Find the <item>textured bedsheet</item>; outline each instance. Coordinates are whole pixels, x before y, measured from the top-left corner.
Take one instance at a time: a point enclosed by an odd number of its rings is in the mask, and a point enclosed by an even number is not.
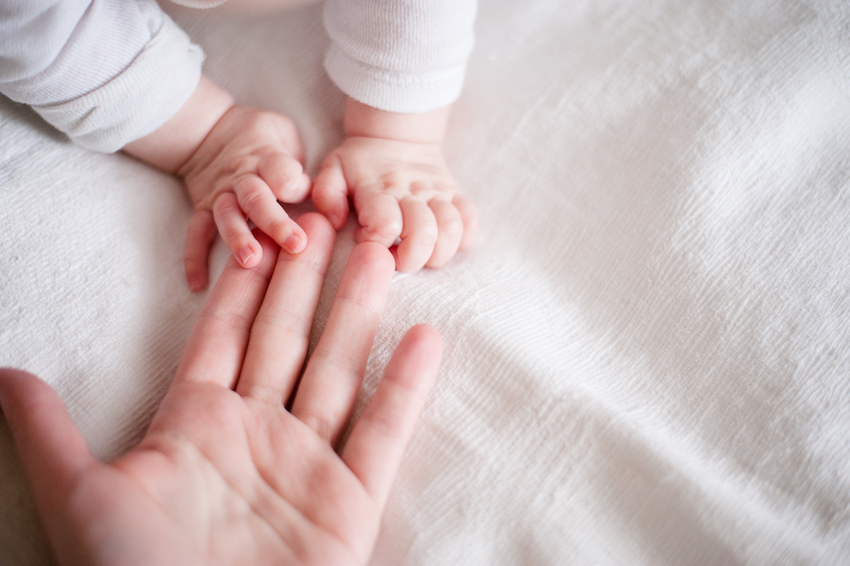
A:
[[[638,1],[480,0],[476,47],[445,146],[452,169],[480,210],[481,226],[478,243],[442,269],[395,277],[360,401],[368,399],[392,349],[408,326],[425,321],[441,330],[447,347],[440,374],[395,483],[373,559],[373,565],[752,564],[850,564],[850,19],[846,2],[741,1]],[[112,459],[137,441],[173,374],[187,333],[203,297],[190,294],[183,280],[182,248],[190,207],[178,181],[121,155],[98,155],[73,146],[27,109],[2,99],[0,103],[0,365],[23,366],[56,387],[99,456]],[[260,18],[175,10],[174,17],[207,52],[206,72],[244,103],[272,108],[292,116],[301,129],[312,170],[339,140],[343,97],[325,76],[320,64],[326,43],[318,5]],[[0,565],[34,566],[52,562],[5,424],[0,418]],[[342,231],[319,314],[320,326],[353,240],[353,223]],[[227,257],[218,243],[216,266]]]

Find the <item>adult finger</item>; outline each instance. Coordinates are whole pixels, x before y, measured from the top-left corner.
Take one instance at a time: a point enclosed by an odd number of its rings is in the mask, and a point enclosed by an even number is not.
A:
[[[234,184],[234,188],[241,210],[264,232],[290,253],[300,253],[307,244],[306,234],[285,212],[268,186],[261,178],[252,174],[241,176]]]
[[[429,203],[429,207],[434,215],[438,229],[438,236],[431,255],[426,263],[427,267],[436,268],[441,267],[451,259],[457,251],[463,232],[463,222],[457,209],[449,202],[433,198]]]
[[[190,334],[182,356],[175,381],[209,381],[230,387],[235,385],[247,345],[252,325],[263,299],[277,257],[278,247],[266,236],[258,232],[257,236],[264,248],[261,262],[254,268],[244,269],[232,258],[228,263],[201,310]]]
[[[57,520],[56,511],[64,508],[64,499],[74,486],[80,475],[97,463],[81,433],[58,396],[50,386],[35,376],[23,371],[5,368],[0,370],[0,404],[12,434],[25,470],[33,486],[36,502],[48,530],[54,532],[51,522]]]
[[[334,228],[338,230],[343,227],[347,219],[349,212],[347,183],[337,157],[331,156],[323,166],[313,185],[312,200],[317,210],[328,218]]]
[[[331,443],[335,442],[347,420],[361,385],[372,343],[386,299],[394,270],[393,258],[386,248],[376,243],[368,242],[356,246],[352,252],[342,278],[323,334],[307,365],[293,403],[292,413]]]
[[[214,219],[223,240],[233,255],[244,268],[251,268],[257,265],[262,258],[262,247],[253,235],[246,221],[245,216],[234,193],[228,191],[219,195],[213,205]]]
[[[211,244],[215,238],[217,231],[213,215],[209,210],[197,210],[189,221],[184,252],[184,267],[188,285],[192,291],[199,291],[207,287],[209,279],[208,270],[208,258]]]
[[[458,194],[453,198],[452,203],[457,209],[462,219],[463,225],[463,234],[459,246],[459,250],[464,250],[470,247],[474,240],[477,234],[479,224],[477,211],[472,202],[462,195]]]
[[[359,479],[367,491],[379,504],[383,506],[407,444],[423,406],[435,380],[442,352],[442,339],[435,329],[426,325],[420,325],[412,328],[406,333],[393,355],[375,394],[353,429],[341,454],[342,459]]]
[[[281,251],[263,302],[252,327],[250,340],[236,390],[241,395],[260,399],[272,404],[283,404],[289,397],[305,360],[313,320],[325,275],[331,258],[336,233],[323,215],[311,213],[298,218],[298,222],[307,234],[309,243],[302,253],[294,255]]]
[[[433,254],[438,235],[437,221],[433,212],[423,200],[417,197],[407,196],[400,203],[404,226],[400,235],[401,241],[396,248],[396,268],[401,272],[413,272],[421,269]]]

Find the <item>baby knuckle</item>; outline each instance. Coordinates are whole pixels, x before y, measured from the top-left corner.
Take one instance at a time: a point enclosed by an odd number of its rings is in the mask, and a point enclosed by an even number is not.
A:
[[[399,236],[401,229],[397,223],[393,222],[386,222],[375,226],[365,227],[365,231],[373,235],[380,240],[389,240],[394,239]]]
[[[289,222],[279,219],[272,219],[266,226],[264,231],[275,240],[288,236],[291,231],[289,226]]]
[[[228,249],[233,250],[240,250],[248,245],[249,241],[245,234],[239,233],[241,232],[237,232],[229,235],[225,240]]]
[[[439,236],[439,232],[436,226],[428,225],[429,226],[424,226],[419,229],[417,234],[418,238],[417,239],[424,244],[431,246],[435,244]]]
[[[239,200],[246,209],[254,209],[261,205],[263,198],[263,189],[255,185],[252,184],[246,188],[243,188],[239,193]]]
[[[444,221],[440,231],[446,235],[453,238],[460,237],[463,232],[463,223],[460,217],[452,216]]]
[[[221,194],[216,200],[214,204],[214,213],[218,215],[226,215],[237,212],[241,214],[241,209],[235,199],[226,197],[225,194]]]

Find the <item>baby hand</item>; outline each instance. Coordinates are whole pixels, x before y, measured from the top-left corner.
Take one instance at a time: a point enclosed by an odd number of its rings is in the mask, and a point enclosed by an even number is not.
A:
[[[344,225],[349,212],[348,197],[352,198],[360,226],[356,234],[358,242],[373,241],[392,248],[398,271],[413,272],[425,266],[435,268],[446,264],[459,249],[464,249],[472,243],[477,229],[477,214],[473,205],[460,192],[445,163],[440,146],[442,136],[420,131],[415,127],[423,115],[404,115],[387,113],[350,101],[346,110],[346,129],[349,135],[345,142],[327,157],[314,184],[313,201],[317,209],[327,217],[337,230]]]
[[[194,291],[206,287],[208,280],[207,258],[217,230],[233,255],[244,268],[257,266],[262,256],[262,247],[252,234],[246,217],[284,249],[292,253],[301,252],[307,244],[306,234],[287,214],[278,201],[293,203],[303,201],[309,195],[310,179],[303,169],[303,150],[294,124],[282,115],[247,107],[233,106],[222,116],[187,162],[179,170],[195,208],[195,212],[189,223],[184,258],[187,281]]]

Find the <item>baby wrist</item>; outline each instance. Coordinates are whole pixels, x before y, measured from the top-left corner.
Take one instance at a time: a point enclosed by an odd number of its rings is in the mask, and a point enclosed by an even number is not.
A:
[[[450,106],[422,113],[410,114],[397,113],[380,110],[361,103],[348,97],[346,104],[344,120],[344,131],[348,137],[371,137],[412,143],[435,144],[440,144],[444,138],[450,111]]]
[[[224,115],[236,103],[231,95],[203,75],[197,88],[180,110],[158,129],[146,136],[124,146],[125,152],[166,172],[175,173],[186,163],[197,150],[210,132]]]

